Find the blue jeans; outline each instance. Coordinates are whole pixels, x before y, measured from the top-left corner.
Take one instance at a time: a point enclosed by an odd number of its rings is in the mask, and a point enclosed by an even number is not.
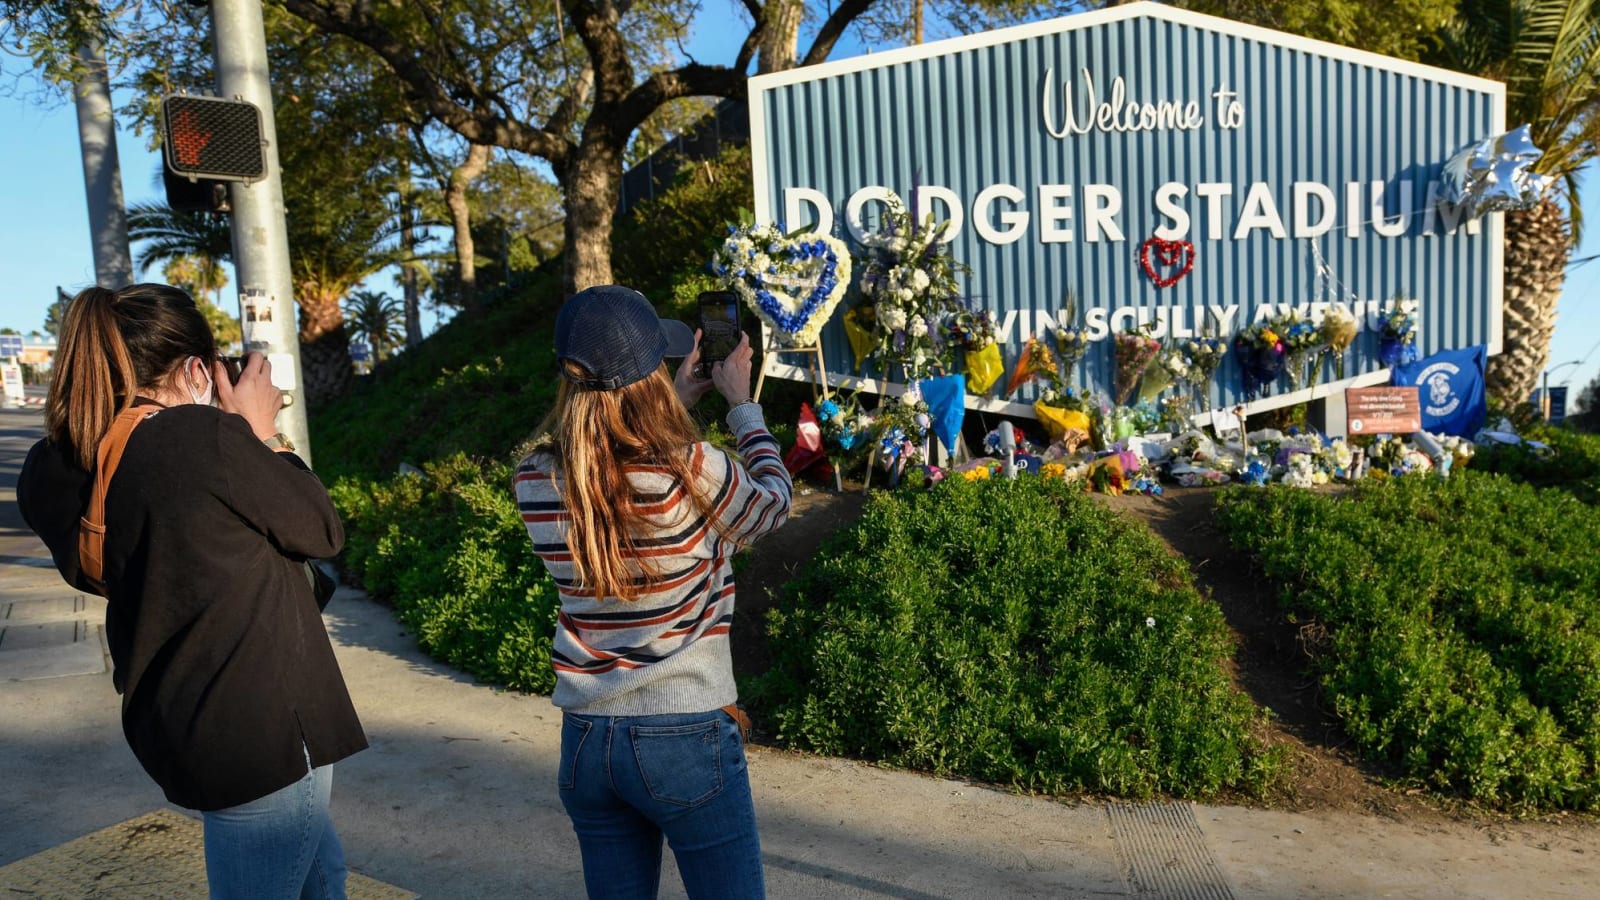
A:
[[[765,897],[759,840],[743,745],[737,726],[725,712],[619,717],[564,714],[558,788],[580,844],[587,893],[590,898],[655,898],[659,885],[663,835],[672,849],[690,899]]]
[[[345,900],[346,869],[343,850],[328,813],[333,771],[331,765],[310,769],[301,780],[262,798],[227,809],[203,813],[206,867],[211,900],[246,898],[253,900]]]

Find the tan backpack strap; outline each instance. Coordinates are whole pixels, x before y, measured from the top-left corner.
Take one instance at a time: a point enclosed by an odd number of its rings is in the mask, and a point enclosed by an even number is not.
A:
[[[119,413],[98,446],[93,486],[87,510],[80,519],[79,538],[79,559],[80,571],[102,597],[107,594],[103,580],[105,520],[105,499],[108,488],[123,455],[128,440],[135,427],[157,413],[159,409],[132,407]]]

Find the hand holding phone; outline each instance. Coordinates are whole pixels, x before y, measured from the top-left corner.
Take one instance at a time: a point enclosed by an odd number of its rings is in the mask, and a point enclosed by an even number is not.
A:
[[[738,347],[743,334],[740,322],[738,296],[730,291],[707,291],[699,294],[699,329],[701,333],[698,362],[694,376],[701,379],[709,379],[716,363],[723,361]]]

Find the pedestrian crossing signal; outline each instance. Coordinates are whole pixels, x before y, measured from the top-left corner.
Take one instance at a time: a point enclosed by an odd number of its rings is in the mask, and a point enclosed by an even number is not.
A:
[[[264,178],[266,171],[260,111],[255,105],[247,102],[186,95],[169,95],[162,100],[163,154],[167,166],[173,173],[190,178],[232,181],[253,181]]]

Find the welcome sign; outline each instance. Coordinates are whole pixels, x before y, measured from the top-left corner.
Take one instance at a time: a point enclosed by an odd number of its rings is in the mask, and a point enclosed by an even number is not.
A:
[[[1443,162],[1463,146],[1505,130],[1503,85],[1150,3],[1138,3],[1046,22],[755,78],[750,81],[756,217],[791,230],[817,230],[860,244],[892,201],[950,224],[943,235],[954,257],[970,266],[965,299],[992,312],[1009,368],[1027,340],[1059,322],[1086,328],[1092,347],[1071,376],[1078,387],[1110,393],[1113,333],[1148,324],[1158,338],[1224,337],[1292,308],[1316,320],[1334,303],[1344,304],[1364,327],[1346,357],[1342,382],[1327,364],[1319,387],[1261,399],[1252,409],[1297,402],[1389,378],[1376,353],[1384,303],[1398,294],[1418,300],[1418,345],[1423,354],[1481,343],[1498,353],[1502,269],[1499,215],[1464,222],[1438,203]],[[1211,386],[1211,405],[1230,405],[1243,399],[1242,378],[1232,352]],[[840,321],[823,331],[823,348],[839,370],[852,359]],[[969,399],[969,405],[1026,414],[1032,407],[1001,398]],[[772,374],[805,379],[805,368],[768,360]],[[882,390],[873,371],[833,380]]]

